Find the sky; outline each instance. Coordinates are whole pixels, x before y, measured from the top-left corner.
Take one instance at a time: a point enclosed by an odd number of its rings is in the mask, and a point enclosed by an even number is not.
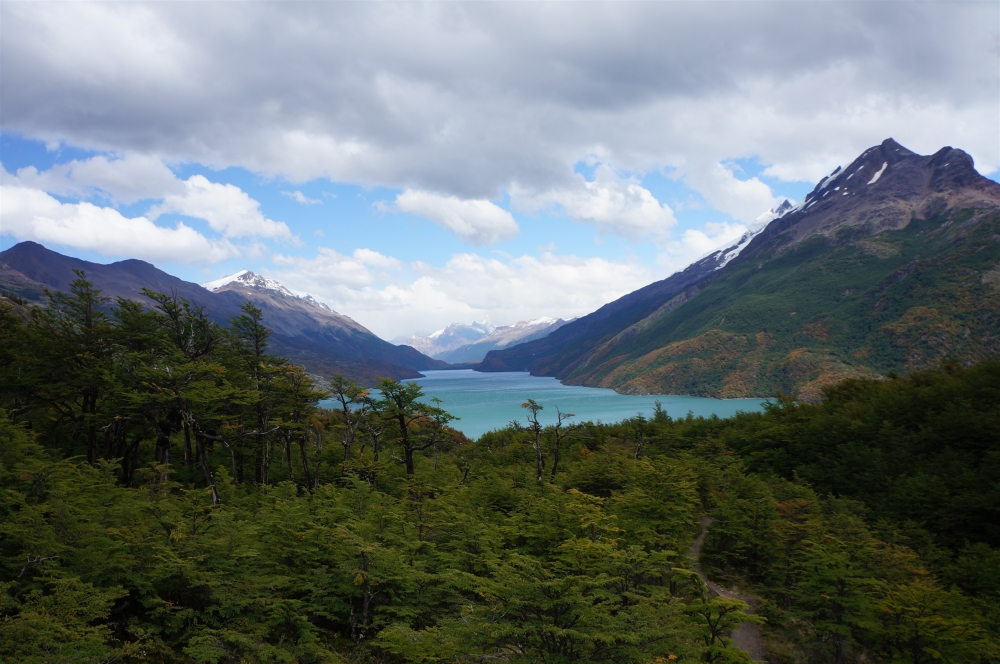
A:
[[[969,151],[983,176],[1000,179],[1000,2],[759,2],[732,0],[724,2],[350,2],[54,3],[0,1],[0,251],[28,239],[65,254],[101,263],[136,257],[189,281],[202,283],[246,268],[278,280],[293,292],[312,295],[388,340],[432,331],[454,322],[489,321],[497,326],[544,316],[582,316],[737,239],[757,217],[786,198],[799,201],[826,174],[889,137],[924,155],[948,145]]]

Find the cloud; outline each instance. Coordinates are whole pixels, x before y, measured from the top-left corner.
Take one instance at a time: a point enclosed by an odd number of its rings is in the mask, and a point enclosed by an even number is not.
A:
[[[301,204],[311,205],[320,204],[322,201],[318,199],[309,198],[300,191],[296,190],[297,191],[282,191],[281,194]]]
[[[384,270],[397,270],[404,265],[397,260],[368,249],[357,249],[350,255],[345,255],[326,247],[320,247],[315,257],[310,260],[296,256],[274,255],[273,260],[284,280],[282,283],[296,292],[307,292],[323,299],[335,291],[355,292],[372,288],[380,281],[391,279]],[[330,304],[341,301],[333,298],[326,300]]]
[[[178,193],[183,191],[183,185],[160,159],[154,156],[135,154],[127,154],[121,157],[100,155],[82,161],[77,160],[55,165],[51,169],[39,172],[33,165],[17,170],[16,177],[24,185],[59,195],[86,198],[97,196],[107,198],[116,203],[130,204],[144,199],[160,199],[167,193]]]
[[[681,270],[697,260],[719,249],[728,247],[736,243],[743,234],[748,230],[748,226],[736,223],[715,222],[706,224],[702,229],[686,229],[680,238],[663,244],[655,262],[664,270],[663,275],[669,275]]]
[[[0,117],[3,130],[45,142],[114,154],[43,173],[20,173],[32,187],[67,196],[103,196],[115,203],[167,196],[146,218],[127,219],[106,208],[65,203],[45,214],[74,228],[96,214],[127,236],[142,228],[169,244],[192,233],[192,257],[227,248],[240,237],[289,239],[289,227],[262,214],[257,202],[235,187],[167,177],[165,164],[200,164],[215,168],[238,166],[291,185],[317,178],[404,191],[390,210],[410,209],[474,244],[491,245],[519,232],[512,216],[492,201],[505,192],[526,210],[553,206],[602,233],[657,240],[659,270],[620,261],[566,257],[454,258],[439,268],[352,253],[323,253],[278,267],[365,320],[389,330],[408,317],[440,316],[425,327],[482,317],[476,287],[514,319],[585,306],[570,299],[579,290],[591,309],[704,253],[743,227],[740,223],[670,234],[671,211],[631,177],[663,169],[674,172],[717,209],[744,223],[774,203],[765,178],[814,181],[889,136],[925,155],[947,144],[969,150],[983,173],[1000,167],[998,3],[726,3],[668,3],[68,3],[5,3],[0,26]],[[165,212],[203,216],[223,239],[208,240],[184,224],[158,226],[152,221]],[[762,178],[739,179],[725,163],[751,157],[767,167]],[[573,166],[590,157],[608,167],[588,182]],[[16,222],[26,235],[44,227],[31,216]],[[326,285],[308,271],[330,269]],[[571,289],[558,281],[559,274],[579,280]],[[68,234],[75,242],[94,244],[84,234]],[[40,210],[54,205],[50,196],[36,201]],[[136,238],[137,247],[155,250],[150,241]],[[515,297],[540,308],[526,311]]]
[[[723,212],[742,222],[750,223],[764,211],[773,207],[782,200],[775,196],[769,186],[755,177],[745,180],[737,179],[731,168],[721,163],[712,164],[697,162],[688,167],[683,180],[701,193],[712,208]]]
[[[153,4],[111,3],[84,4],[8,3],[4,9],[0,55],[4,130],[95,149],[134,152],[222,167],[234,165],[300,182],[313,178],[432,191],[466,200],[490,199],[517,181],[541,192],[571,186],[573,164],[592,153],[630,174],[699,160],[708,164],[755,156],[777,177],[812,180],[889,136],[924,154],[947,144],[967,148],[985,172],[1000,166],[997,3],[735,3],[720,11],[716,3],[434,3],[391,5],[355,3]]]
[[[122,157],[98,155],[85,160],[77,160],[55,165],[50,170],[39,171],[33,166],[21,168],[13,176],[4,171],[3,180],[65,197],[110,199],[114,204],[128,204],[149,199],[162,201],[149,209],[148,218],[154,221],[164,213],[173,213],[205,220],[211,228],[230,238],[254,236],[284,239],[292,238],[286,223],[269,220],[261,212],[259,203],[235,185],[212,182],[202,175],[194,175],[182,182],[156,157],[128,153]],[[302,203],[320,203],[296,191],[283,193]]]
[[[291,233],[286,224],[268,219],[261,212],[259,203],[235,185],[215,183],[200,175],[193,175],[184,182],[184,190],[179,193],[168,193],[161,204],[153,206],[148,213],[153,220],[166,213],[173,213],[206,220],[213,230],[223,233],[226,238],[237,238],[251,236],[290,239]]]
[[[395,209],[422,217],[450,231],[467,243],[480,246],[488,246],[515,237],[519,232],[519,227],[511,214],[488,200],[463,200],[453,196],[448,196],[422,191],[406,189],[395,198]]]
[[[621,178],[606,164],[598,164],[592,182],[578,174],[568,186],[537,193],[529,192],[517,185],[511,189],[511,200],[515,206],[529,210],[536,210],[555,205],[559,206],[566,215],[575,220],[596,226],[602,234],[613,234],[635,241],[648,237],[664,240],[677,221],[670,207],[660,202],[634,178]]]
[[[284,256],[275,261],[278,269],[271,275],[296,292],[308,292],[388,339],[420,329],[437,329],[459,320],[480,320],[487,316],[500,325],[545,315],[568,318],[583,315],[654,280],[656,275],[642,266],[627,262],[544,253],[540,256],[498,257],[487,258],[471,253],[454,254],[442,268],[419,263],[405,263],[370,250],[356,250],[353,255],[345,255],[324,247],[312,258]]]
[[[167,260],[183,263],[217,263],[240,254],[239,250],[227,240],[210,240],[181,222],[172,228],[159,227],[146,217],[127,218],[113,208],[97,206],[87,202],[75,203],[62,203],[43,191],[14,184],[0,185],[0,196],[4,202],[0,210],[0,221],[4,232],[19,240],[31,240],[97,252],[104,255],[145,259],[151,261]]]

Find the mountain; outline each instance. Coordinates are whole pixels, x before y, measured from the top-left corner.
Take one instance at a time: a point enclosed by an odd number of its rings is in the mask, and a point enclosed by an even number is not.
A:
[[[934,365],[947,357],[966,363],[1000,355],[1000,185],[976,173],[971,156],[948,146],[929,156],[918,155],[888,138],[821,180],[802,202],[783,211],[736,245],[714,253],[678,273],[617,300],[537,341],[487,354],[479,370],[527,370],[575,384],[609,387],[625,393],[692,394],[721,397],[770,396],[779,390],[815,400],[824,386],[850,376],[882,376]]]
[[[545,317],[528,321],[521,321],[509,326],[496,327],[493,332],[472,343],[432,355],[436,358],[454,364],[477,362],[481,361],[489,351],[506,348],[547,336],[567,323],[566,320]]]
[[[67,291],[75,277],[74,269],[85,271],[87,278],[109,298],[119,297],[148,302],[139,292],[144,288],[166,293],[174,293],[203,308],[212,319],[224,325],[233,317],[241,314],[240,306],[248,300],[263,310],[265,324],[272,329],[271,350],[316,373],[326,375],[337,373],[366,384],[371,384],[380,376],[402,379],[420,377],[420,370],[447,367],[446,363],[430,358],[407,346],[397,346],[384,341],[353,320],[335,312],[310,296],[298,297],[274,281],[245,270],[207,285],[210,289],[174,277],[143,261],[131,259],[104,265],[64,256],[33,242],[22,242],[0,254],[0,290],[36,302],[44,302],[44,289]]]
[[[427,336],[400,337],[392,341],[410,346],[431,357],[437,357],[444,353],[478,341],[492,334],[497,329],[486,320],[482,323],[474,322],[470,324],[454,323]]]

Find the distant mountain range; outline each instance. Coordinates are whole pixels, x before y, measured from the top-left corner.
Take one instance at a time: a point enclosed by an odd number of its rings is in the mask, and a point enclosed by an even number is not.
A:
[[[511,347],[518,344],[544,337],[566,324],[566,320],[547,317],[526,321],[520,321],[509,326],[494,326],[487,322],[467,324],[457,323],[449,325],[445,328],[426,336],[417,336],[406,338],[398,338],[394,341],[409,345],[434,358],[455,364],[479,363],[489,351]]]
[[[483,323],[475,322],[470,324],[460,323],[453,323],[428,335],[401,336],[393,339],[394,343],[410,346],[429,356],[434,357],[438,355],[478,341],[493,333],[496,327],[485,320]]]
[[[930,366],[947,357],[966,363],[1000,355],[1000,185],[978,174],[968,153],[949,147],[923,157],[888,139],[821,180],[803,202],[771,211],[735,245],[711,254],[678,273],[625,296],[539,340],[487,354],[479,369],[489,371],[524,370],[576,384],[613,388],[624,393],[692,394],[721,397],[773,396],[778,390],[808,399],[818,398],[823,387],[850,376],[879,376]]]
[[[108,297],[147,301],[139,292],[144,288],[165,293],[174,293],[203,308],[210,317],[223,325],[241,313],[240,306],[248,300],[263,310],[265,324],[272,329],[271,350],[312,372],[326,376],[336,373],[365,384],[372,384],[380,376],[402,379],[420,377],[420,370],[447,368],[446,363],[426,356],[411,347],[388,343],[348,317],[337,313],[310,296],[296,296],[277,282],[245,270],[226,278],[200,286],[170,275],[143,261],[129,260],[103,265],[65,256],[32,242],[22,242],[0,254],[0,290],[37,303],[45,303],[44,290],[68,291],[69,285],[76,277],[74,269],[85,271],[87,278]]]

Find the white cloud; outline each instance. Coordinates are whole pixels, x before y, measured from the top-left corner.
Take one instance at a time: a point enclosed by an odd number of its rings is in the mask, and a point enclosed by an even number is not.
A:
[[[146,199],[159,199],[168,193],[179,193],[183,191],[183,185],[160,159],[154,156],[135,154],[127,154],[120,157],[100,155],[81,161],[76,160],[56,165],[49,170],[40,172],[31,165],[17,170],[16,177],[23,185],[63,196],[72,196],[87,198],[95,195],[108,198],[117,203],[129,204]]]
[[[292,236],[286,224],[266,218],[260,210],[260,204],[235,185],[215,183],[200,175],[193,175],[184,182],[184,192],[167,194],[162,203],[152,207],[148,214],[154,220],[164,213],[173,213],[203,219],[215,230],[222,233],[228,238],[235,238],[251,236],[288,239]]]
[[[744,180],[737,178],[731,168],[721,163],[712,164],[696,162],[688,167],[684,178],[686,183],[698,190],[712,208],[723,212],[742,222],[750,223],[760,215],[762,210],[770,209],[783,200],[775,196],[769,186],[755,177]]]
[[[300,191],[296,190],[297,191],[282,191],[281,194],[301,204],[311,205],[320,204],[322,201],[318,199],[309,198]]]
[[[76,160],[60,164],[41,172],[32,166],[19,169],[14,177],[4,172],[4,179],[57,195],[83,198],[102,197],[109,198],[115,203],[128,204],[147,199],[163,201],[149,208],[148,217],[153,220],[166,213],[175,213],[205,220],[211,228],[232,239],[249,236],[288,239],[292,236],[286,224],[266,218],[260,209],[260,204],[236,185],[211,182],[204,175],[193,175],[185,181],[178,180],[159,158],[143,155],[129,154],[118,158],[98,155],[83,161]],[[301,203],[315,204],[321,201],[305,197],[300,191],[282,193]]]
[[[518,185],[511,189],[512,204],[523,209],[536,210],[557,204],[566,215],[575,220],[596,226],[602,234],[612,234],[636,241],[646,237],[665,239],[677,221],[670,207],[661,203],[633,177],[621,178],[606,164],[599,164],[595,170],[594,179],[588,182],[582,175],[577,174],[570,185],[537,193],[530,192]]]
[[[271,275],[296,292],[310,292],[338,311],[350,316],[384,338],[389,339],[421,329],[436,329],[460,320],[480,320],[487,316],[500,325],[547,315],[564,318],[583,315],[656,279],[656,274],[635,263],[597,258],[585,258],[544,253],[540,256],[498,257],[489,258],[469,253],[456,254],[442,267],[432,267],[422,263],[407,264],[368,250],[357,250],[350,257],[324,247],[313,258],[283,257],[275,261],[279,269]]]
[[[683,269],[695,261],[719,249],[731,246],[748,230],[747,226],[736,223],[709,223],[700,229],[686,229],[679,239],[670,241],[662,245],[656,263],[664,269],[664,274],[668,275]]]
[[[488,200],[463,200],[453,196],[447,196],[419,190],[406,189],[395,198],[395,205],[398,210],[422,217],[450,231],[467,243],[482,246],[492,245],[515,237],[519,232],[518,224],[510,213]]]
[[[222,167],[234,165],[298,180],[317,178],[439,192],[467,200],[490,198],[516,181],[540,191],[569,186],[573,164],[595,152],[631,174],[698,160],[708,164],[755,155],[779,177],[812,180],[889,136],[924,154],[948,144],[969,150],[986,173],[1000,166],[1000,136],[997,26],[1000,8],[994,3],[736,3],[721,13],[713,3],[434,3],[393,5],[354,3],[255,3],[251,4],[129,3],[7,3],[0,42],[4,128],[37,139],[97,149],[158,155],[169,161],[190,161]]]
[[[165,260],[186,263],[216,263],[238,255],[240,251],[227,240],[210,240],[183,223],[179,223],[173,228],[159,227],[146,217],[126,218],[113,208],[97,206],[87,202],[75,203],[62,203],[43,191],[14,184],[0,185],[0,197],[4,201],[0,211],[0,225],[5,233],[19,240],[30,240],[98,252],[104,255],[145,259],[151,261]]]
[[[291,279],[281,282],[296,292],[308,292],[322,299],[321,294],[331,293],[331,289],[345,289],[350,292],[368,289],[383,281],[391,279],[389,272],[401,269],[405,265],[396,259],[365,248],[356,249],[351,256],[345,255],[326,247],[320,247],[315,258],[307,259],[296,256],[275,255],[272,260],[280,269],[281,275],[291,275]],[[303,285],[310,284],[310,288]],[[334,300],[327,300],[331,304]]]

